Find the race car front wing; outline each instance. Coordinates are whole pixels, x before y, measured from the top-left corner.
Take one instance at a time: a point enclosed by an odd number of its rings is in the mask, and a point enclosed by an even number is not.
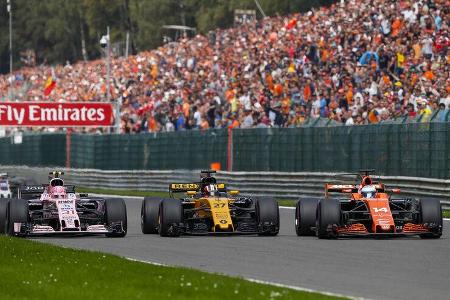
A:
[[[14,223],[14,235],[19,236],[41,236],[64,235],[96,235],[112,233],[125,233],[122,222],[114,222],[108,225],[89,225],[83,230],[72,230],[56,231],[53,227],[44,225],[34,225],[30,223]]]

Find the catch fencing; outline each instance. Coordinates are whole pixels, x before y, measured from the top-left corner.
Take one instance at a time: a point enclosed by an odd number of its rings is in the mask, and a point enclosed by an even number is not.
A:
[[[324,185],[331,182],[342,183],[354,182],[355,176],[336,173],[282,172],[233,172],[219,171],[216,176],[219,181],[227,184],[229,189],[239,189],[243,195],[271,196],[281,199],[297,199],[303,197],[319,197],[324,195]],[[66,173],[65,177],[67,183],[85,187],[145,191],[168,191],[169,184],[174,182],[185,183],[200,181],[199,171],[178,170],[174,171],[163,170],[159,171],[142,171],[79,169],[63,169]],[[381,181],[389,188],[400,188],[402,193],[398,196],[416,197],[421,198],[425,197],[440,198],[444,209],[450,209],[450,180],[446,180],[411,177],[387,176],[376,176],[375,178]],[[53,169],[21,166],[0,166],[1,170],[25,177],[30,177],[39,182],[46,182],[48,173]]]
[[[10,138],[0,138],[0,164],[9,165],[48,166],[69,166],[73,168],[112,170],[149,170],[204,169],[209,168],[211,163],[218,162],[227,171],[269,172],[354,172],[360,169],[376,169],[379,174],[390,176],[404,176],[446,179],[450,178],[450,122],[416,122],[405,124],[389,124],[354,126],[315,127],[316,123],[295,128],[268,128],[200,131],[194,130],[176,132],[127,135],[109,134],[101,135],[73,134],[69,136],[57,134],[24,135],[21,144],[14,144]]]

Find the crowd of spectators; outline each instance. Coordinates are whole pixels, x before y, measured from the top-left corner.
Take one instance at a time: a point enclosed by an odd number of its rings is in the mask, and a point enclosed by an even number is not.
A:
[[[450,6],[447,0],[407,1],[375,0],[346,0],[307,13],[268,18],[229,29],[218,29],[205,36],[186,38],[134,56],[114,58],[112,62],[111,99],[121,102],[121,130],[125,133],[153,132],[211,128],[292,127],[300,126],[310,118],[327,118],[346,125],[377,123],[401,116],[431,115],[432,111],[450,109],[449,46],[448,31]],[[0,93],[6,95],[12,79],[16,91],[15,96],[18,101],[104,101],[107,89],[106,80],[106,67],[103,59],[53,67],[45,66],[17,70],[14,77],[0,76]],[[56,80],[56,86],[48,97],[43,94],[43,85],[52,73]]]

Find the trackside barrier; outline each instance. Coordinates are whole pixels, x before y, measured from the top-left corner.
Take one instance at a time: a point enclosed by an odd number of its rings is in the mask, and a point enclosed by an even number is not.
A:
[[[227,183],[229,188],[240,190],[243,195],[272,196],[282,199],[297,199],[301,197],[319,197],[323,195],[325,183],[334,182],[346,182],[353,180],[354,176],[336,173],[282,172],[235,172],[219,171],[216,176],[218,181]],[[65,173],[66,182],[79,186],[97,188],[122,189],[144,191],[167,191],[169,183],[176,182],[191,182],[199,180],[199,171],[186,170],[140,171],[129,171],[119,170],[115,171],[88,169],[69,169],[61,168]],[[387,176],[376,176],[389,188],[400,188],[402,192],[399,196],[420,197],[431,197],[440,199],[444,209],[450,209],[450,180],[409,177]],[[54,169],[22,166],[0,166],[0,170],[17,176],[30,177],[40,182],[46,182],[48,172]]]

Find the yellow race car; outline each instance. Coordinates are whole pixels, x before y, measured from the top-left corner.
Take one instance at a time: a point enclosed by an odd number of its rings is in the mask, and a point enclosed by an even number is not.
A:
[[[276,236],[279,231],[279,211],[278,204],[275,199],[268,197],[247,197],[239,196],[239,191],[232,190],[228,191],[224,183],[217,183],[216,178],[212,176],[216,171],[201,171],[201,180],[197,183],[173,183],[169,185],[170,198],[147,197],[142,201],[141,218],[141,229],[144,234],[159,234],[163,236],[169,236],[176,237],[182,234],[196,235],[217,234],[254,234],[270,236]]]

